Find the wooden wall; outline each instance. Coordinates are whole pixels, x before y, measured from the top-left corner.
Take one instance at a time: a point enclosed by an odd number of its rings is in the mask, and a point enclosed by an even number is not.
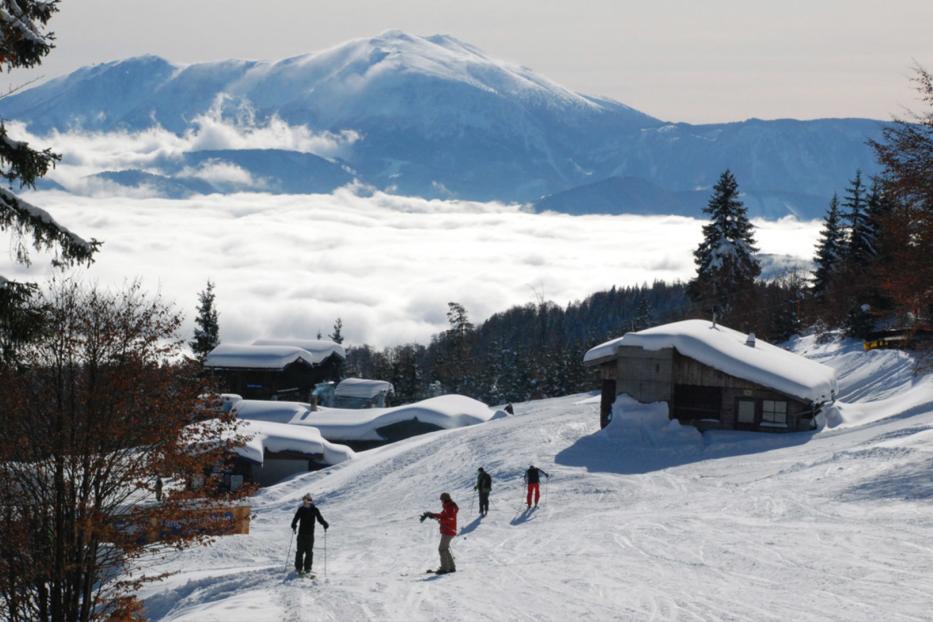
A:
[[[652,351],[637,347],[623,346],[618,349],[618,359],[602,364],[603,393],[610,390],[611,384],[605,381],[613,378],[616,394],[627,394],[644,403],[663,401],[668,403],[673,417],[709,428],[786,430],[790,431],[812,429],[813,407],[811,403],[722,372],[681,354],[672,348]],[[787,402],[788,428],[777,428],[760,425],[762,399]],[[708,412],[701,417],[689,404],[677,404],[677,396],[692,395],[715,396],[717,390],[719,404],[718,423]],[[756,424],[741,426],[737,424],[737,403],[740,398],[756,400]],[[601,412],[601,420],[606,415]]]

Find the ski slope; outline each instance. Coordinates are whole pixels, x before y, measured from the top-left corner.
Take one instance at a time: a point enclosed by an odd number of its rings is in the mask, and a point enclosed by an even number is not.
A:
[[[618,434],[598,432],[598,398],[586,394],[515,405],[517,415],[466,428],[436,432],[366,452],[335,467],[293,478],[261,492],[255,499],[251,535],[224,538],[215,545],[182,552],[148,566],[148,571],[176,571],[172,577],[144,589],[146,612],[155,620],[223,621],[348,620],[839,620],[930,621],[933,554],[933,391],[928,381],[911,375],[912,358],[897,352],[860,353],[850,345],[821,345],[802,339],[794,348],[838,369],[841,395],[857,397],[840,406],[840,416],[872,410],[866,403],[884,397],[880,415],[814,433],[771,435],[756,433],[678,431],[673,440],[646,428]],[[284,569],[293,512],[305,492],[311,492],[331,527],[327,535],[327,574],[324,578],[323,533],[319,529],[315,562],[316,580],[297,579]],[[440,492],[449,491],[460,506],[460,534],[453,546],[459,572],[446,576],[424,575],[425,568],[437,568],[437,523],[416,520],[423,510],[439,511]],[[552,474],[541,508],[529,514],[521,509],[521,475],[531,462]],[[494,477],[490,515],[480,521],[471,500],[473,475],[481,465]]]

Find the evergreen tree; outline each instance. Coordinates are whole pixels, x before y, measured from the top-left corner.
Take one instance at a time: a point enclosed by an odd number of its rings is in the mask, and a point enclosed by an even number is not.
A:
[[[30,265],[29,246],[36,250],[50,250],[55,252],[54,266],[62,266],[91,263],[100,245],[96,240],[86,241],[59,224],[45,211],[19,198],[13,191],[14,185],[24,188],[35,188],[36,181],[45,175],[61,157],[47,149],[40,151],[31,148],[27,143],[9,138],[4,122],[0,119],[0,177],[6,180],[9,187],[0,187],[0,231],[10,231],[12,235],[11,248],[18,264]],[[46,27],[53,14],[59,10],[58,0],[19,0],[15,2],[3,1],[0,13],[0,70],[36,67],[53,48],[54,36]],[[19,345],[37,334],[40,315],[35,304],[37,290],[31,284],[12,282],[0,275],[0,364],[14,361]]]
[[[463,340],[474,329],[474,325],[469,321],[467,313],[463,305],[457,302],[449,302],[447,316],[451,328],[446,332],[451,336]]]
[[[449,302],[447,316],[450,328],[434,342],[440,347],[436,361],[438,374],[438,378],[447,390],[465,393],[472,391],[475,376],[472,361],[472,354],[470,346],[470,341],[474,328],[463,305],[456,302]]]
[[[884,240],[885,226],[888,219],[893,211],[893,204],[888,195],[883,189],[881,182],[877,179],[873,179],[867,200],[866,225],[867,238],[870,244],[870,250],[873,258],[877,261],[879,257],[885,250],[886,245]]]
[[[822,300],[831,289],[833,281],[841,267],[845,245],[845,239],[840,220],[838,198],[834,195],[830,203],[821,231],[814,262],[816,266],[811,290],[813,295],[818,300]]]
[[[710,222],[703,227],[704,238],[694,253],[697,275],[688,285],[688,293],[693,301],[708,311],[712,311],[726,321],[737,320],[748,311],[753,293],[755,280],[761,273],[760,264],[754,255],[757,251],[753,235],[753,227],[748,218],[747,211],[740,199],[736,180],[730,171],[726,170],[722,174],[704,211],[710,218]]]
[[[650,307],[647,298],[647,294],[639,296],[638,304],[636,314],[633,323],[633,330],[639,331],[650,327],[652,323]]]
[[[868,221],[865,188],[861,178],[861,171],[857,171],[855,178],[851,180],[846,192],[843,203],[845,210],[843,217],[847,223],[848,234],[845,250],[845,258],[848,265],[856,270],[862,270],[868,263],[873,253],[870,228]]]
[[[338,317],[334,324],[333,331],[329,336],[330,339],[336,343],[342,344],[344,340],[342,333],[343,324],[342,319]]]
[[[206,288],[199,293],[198,300],[197,314],[195,321],[194,340],[190,342],[190,346],[197,358],[203,362],[209,352],[219,345],[219,315],[215,307],[214,283],[208,279]]]

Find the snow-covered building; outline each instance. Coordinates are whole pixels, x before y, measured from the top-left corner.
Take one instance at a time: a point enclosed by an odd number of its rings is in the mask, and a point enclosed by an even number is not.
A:
[[[234,464],[234,474],[242,476],[245,481],[265,486],[276,483],[289,476],[330,466],[353,458],[354,452],[349,447],[327,441],[316,428],[308,426],[296,426],[273,421],[241,420],[238,433],[249,438],[244,445],[235,449],[237,459]]]
[[[221,390],[238,394],[247,399],[288,399],[306,401],[310,400],[310,395],[317,383],[337,379],[341,360],[345,358],[345,350],[339,343],[323,340],[277,340],[267,339],[255,341],[251,344],[220,344],[207,355],[204,366],[220,380]]]
[[[389,395],[394,393],[394,386],[388,381],[353,378],[348,378],[341,381],[335,388],[333,406],[339,408],[361,409],[366,408],[382,408],[386,406],[386,400]]]
[[[618,395],[627,395],[642,403],[667,402],[671,418],[703,428],[788,431],[813,429],[819,408],[835,399],[837,382],[835,371],[831,368],[727,327],[702,320],[686,320],[629,333],[590,349],[584,356],[584,365],[599,368],[602,392],[601,407],[601,426],[605,427],[611,418],[612,406]]]
[[[358,451],[367,449],[414,436],[443,429],[451,429],[484,423],[492,419],[504,417],[505,413],[493,410],[484,403],[462,395],[445,395],[414,403],[387,408],[348,409],[322,407],[315,410],[309,410],[290,419],[292,426],[312,426],[327,440],[347,445]]]

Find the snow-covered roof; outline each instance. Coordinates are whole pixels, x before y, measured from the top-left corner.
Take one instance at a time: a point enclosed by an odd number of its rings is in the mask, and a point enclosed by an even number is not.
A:
[[[346,353],[343,346],[331,340],[309,339],[273,339],[265,338],[253,341],[253,345],[260,346],[290,346],[303,349],[313,354],[320,354],[322,359],[332,354],[336,354],[345,359]]]
[[[237,417],[244,420],[286,423],[304,414],[310,410],[310,405],[302,402],[259,400],[241,400],[234,405],[234,411]]]
[[[290,364],[300,360],[310,365],[315,365],[320,363],[329,356],[335,353],[342,357],[344,356],[343,348],[337,344],[333,344],[334,348],[310,351],[301,347],[290,345],[220,344],[208,354],[204,364],[206,367],[225,368],[270,369],[281,369]]]
[[[629,333],[590,349],[584,356],[584,362],[591,364],[614,357],[621,346],[633,346],[655,351],[666,348],[675,348],[679,353],[727,374],[806,400],[821,402],[833,399],[837,387],[836,372],[831,368],[758,339],[753,346],[746,345],[748,335],[721,325],[714,326],[707,320],[686,320]]]
[[[376,431],[380,428],[397,423],[415,420],[447,429],[467,426],[485,422],[493,418],[497,414],[484,403],[462,395],[445,395],[406,405],[388,408],[354,409],[320,408],[295,418],[290,423],[305,426],[315,426],[325,438],[342,441],[381,441],[386,440]]]
[[[394,387],[390,382],[379,380],[375,380],[356,378],[347,378],[340,382],[335,389],[335,396],[340,397],[352,397],[357,398],[370,399],[375,397],[382,393],[394,393]]]
[[[236,452],[245,458],[262,464],[266,451],[275,452],[292,451],[304,454],[323,454],[323,462],[330,465],[337,464],[354,457],[354,451],[348,447],[326,441],[315,427],[299,426],[267,421],[241,421],[238,433],[250,437],[244,446],[236,448]]]

